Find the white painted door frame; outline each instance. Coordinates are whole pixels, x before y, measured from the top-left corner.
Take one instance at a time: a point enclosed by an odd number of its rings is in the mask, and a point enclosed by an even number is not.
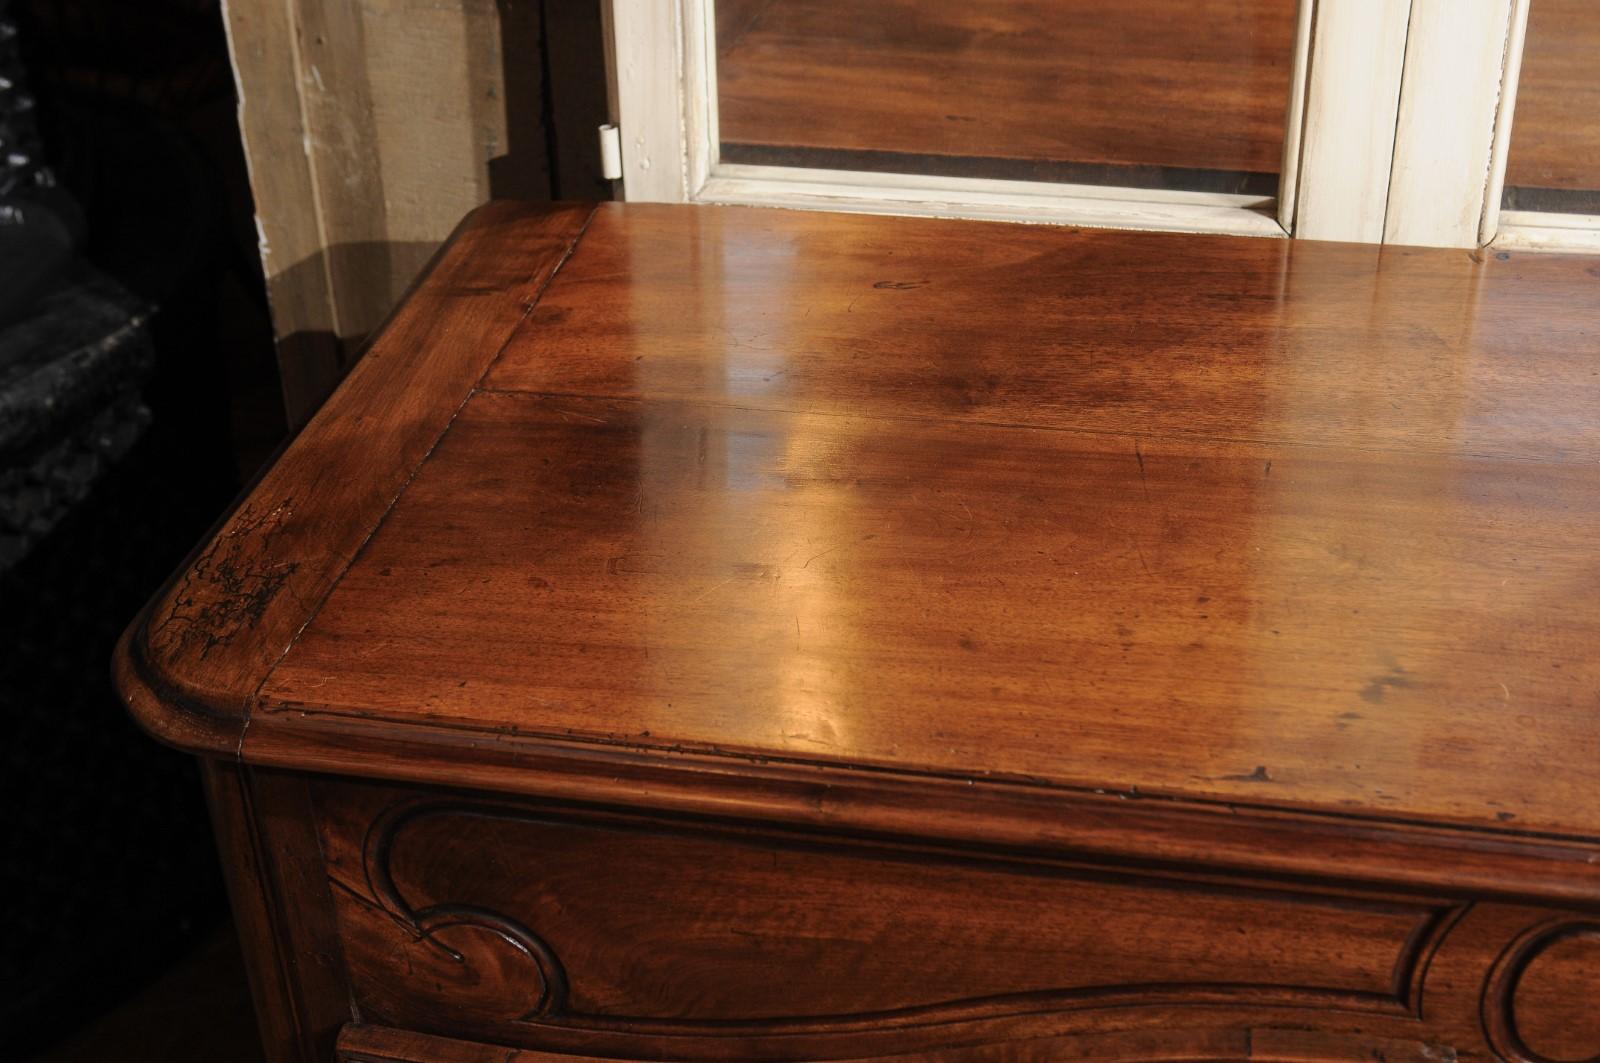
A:
[[[1411,0],[1317,0],[1312,18],[1300,164],[1292,230],[1297,237],[1374,243],[1382,240]]]
[[[1520,77],[1530,0],[1511,0],[1513,7],[1506,48],[1506,67],[1503,91],[1498,106],[1484,206],[1478,235],[1479,241],[1498,249],[1570,252],[1591,254],[1600,253],[1600,215],[1567,214],[1552,212],[1502,210],[1501,206],[1518,84]]]
[[[621,129],[624,198],[633,201],[732,203],[876,213],[910,214],[1283,237],[1275,197],[999,180],[882,174],[852,171],[724,164],[718,158],[713,0],[609,0],[615,117]]]
[[[1543,244],[1573,231],[1569,223],[1552,238],[1547,216],[1501,215],[1498,206],[1528,0],[1302,0],[1287,116],[1285,153],[1279,197],[725,164],[719,161],[713,0],[608,0],[615,118],[621,128],[624,198],[636,201],[732,203],[876,213],[911,214],[1166,230],[1471,247],[1494,238],[1515,241],[1518,229],[1539,230],[1523,239]]]
[[[1509,0],[1412,0],[1405,66],[1383,235],[1386,243],[1471,248],[1479,245],[1485,220],[1498,210],[1499,184],[1493,180],[1495,147],[1509,134],[1510,111],[1501,107],[1503,98],[1514,99],[1515,62],[1520,56],[1520,35],[1514,33],[1518,18],[1526,19],[1526,3]]]

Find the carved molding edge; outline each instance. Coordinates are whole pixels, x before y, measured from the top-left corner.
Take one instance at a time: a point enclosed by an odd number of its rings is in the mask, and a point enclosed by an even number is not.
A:
[[[469,958],[437,939],[437,933],[455,926],[468,926],[486,930],[532,964],[538,980],[539,991],[519,1020],[542,1019],[566,1013],[569,983],[562,963],[547,943],[521,922],[478,905],[446,903],[416,909],[402,896],[389,870],[393,841],[407,823],[450,806],[432,802],[399,805],[388,810],[371,825],[363,844],[363,863],[368,885],[374,898],[418,940],[440,949],[458,963],[469,963]]]
[[[425,940],[463,964],[471,960],[432,937],[449,926],[464,925],[485,929],[530,960],[537,973],[541,989],[526,1011],[508,1020],[599,1032],[722,1038],[776,1037],[854,1032],[886,1033],[993,1021],[1038,1018],[1102,1009],[1238,1006],[1303,1009],[1420,1019],[1423,983],[1434,955],[1470,905],[1426,909],[1395,957],[1392,994],[1311,986],[1244,983],[1172,983],[1093,986],[984,996],[888,1010],[799,1018],[769,1017],[746,1020],[694,1020],[584,1014],[568,1010],[568,975],[552,947],[520,921],[477,905],[447,902],[414,909],[395,884],[389,863],[398,837],[409,824],[430,816],[463,816],[567,825],[570,819],[492,802],[429,798],[391,806],[371,823],[363,843],[363,863],[371,895],[418,940]]]

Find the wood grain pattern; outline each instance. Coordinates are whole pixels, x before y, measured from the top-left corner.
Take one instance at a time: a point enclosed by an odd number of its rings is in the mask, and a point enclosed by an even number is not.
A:
[[[1600,642],[1600,623],[1565,597],[1600,594],[1585,532],[1600,522],[1600,478],[1593,465],[1433,458],[1318,448],[1239,445],[907,421],[890,433],[873,420],[686,405],[490,394],[477,396],[263,690],[264,712],[311,710],[523,732],[1127,791],[1594,835],[1596,721],[1583,691],[1600,687],[1586,648]]]
[[[575,741],[458,726],[443,718],[398,726],[384,719],[322,714],[301,709],[260,715],[240,751],[248,763],[438,785],[469,786],[518,795],[643,808],[681,815],[729,817],[863,837],[916,838],[977,850],[1072,855],[1111,867],[1158,864],[1258,875],[1270,879],[1334,881],[1561,905],[1591,906],[1600,887],[1600,865],[1593,842],[1353,816],[1291,812],[1253,803],[1159,799],[1140,791],[1083,791],[1017,783],[826,767],[819,763],[642,747],[630,742]]]
[[[202,762],[202,773],[236,927],[246,962],[265,1058],[274,1063],[320,1063],[329,1057],[338,1029],[350,1016],[348,978],[338,941],[325,866],[319,849],[306,778],[289,774],[266,772],[207,759]]]
[[[350,1023],[340,1031],[335,1058],[340,1063],[579,1063],[620,1063],[620,1061],[507,1048],[503,1046],[435,1036],[365,1023]]]
[[[884,0],[866,5],[831,0],[734,3],[726,14],[718,4],[718,108],[723,143],[832,151],[880,151],[918,157],[929,172],[941,172],[938,156],[1276,173],[1280,166],[1296,13],[1295,1],[1173,0],[1004,0],[977,5],[936,0]]]
[[[1553,313],[1560,298],[1588,296],[1597,279],[1575,262],[1315,246],[1301,253],[1262,243],[752,212],[610,209],[599,216],[578,253],[487,377],[489,387],[564,395],[480,394],[262,693],[276,709],[332,711],[426,724],[442,717],[502,731],[967,775],[1297,808],[1596,837],[1593,713],[1595,614],[1580,607],[1596,580],[1584,533],[1597,518],[1600,375],[1573,357],[1584,324]]]
[[[134,714],[157,738],[234,750],[248,715],[248,700],[437,439],[481,372],[528,311],[581,232],[589,207],[493,205],[474,213],[342,387],[129,631],[116,658],[117,679]]]
[[[1047,1012],[1250,1003],[1400,1015],[1415,1014],[1426,961],[1459,911],[1440,901],[1357,897],[1023,866],[932,861],[881,850],[823,852],[805,841],[575,814],[468,798],[411,799],[392,790],[344,788],[322,795],[322,847],[334,882],[358,998],[371,1014],[402,1023],[439,995],[431,979],[401,976],[433,965],[446,969],[454,1007],[493,1024],[524,1020],[576,1026],[621,1025],[687,1035],[717,1027],[729,1036],[778,1032],[797,1035],[987,1022]],[[498,975],[448,962],[439,943],[505,969]],[[826,911],[828,931],[796,933],[797,923]],[[986,897],[981,918],[954,902],[970,895]],[[659,868],[678,868],[670,886],[658,880]],[[484,851],[496,854],[494,867],[479,866]]]
[[[321,1058],[348,1013],[348,1058],[515,1058],[518,1051],[693,1060],[1365,1059],[1567,1061],[1589,1052],[1600,890],[1599,615],[1600,434],[1589,309],[1600,277],[1591,261],[702,208],[612,206],[598,212],[500,207],[471,224],[350,381],[124,640],[116,675],[137,716],[161,738],[243,766],[212,786],[278,1061]]]
[[[1586,0],[1535,0],[1530,7],[1505,183],[1509,187],[1600,192],[1600,58],[1600,9]]]
[[[1595,1009],[1593,992],[1574,992],[1575,987],[1595,985],[1600,977],[1600,921],[1590,918],[1557,918],[1532,926],[1509,945],[1487,980],[1484,993],[1484,1018],[1490,1040],[1498,1054],[1514,1063],[1548,1063],[1600,1059],[1600,1014]]]
[[[1171,234],[1082,231],[962,221],[884,219],[743,208],[674,208],[602,206],[578,251],[485,378],[489,389],[709,403],[855,417],[924,418],[1049,429],[1564,461],[1600,458],[1600,377],[1586,363],[1600,281],[1586,259],[1389,247]]]
[[[1384,1060],[1388,1063],[1450,1063],[1454,1054],[1438,1045],[1365,1036],[1331,1036],[1301,1029],[1266,1026],[1233,1030],[1203,1029],[1131,1030],[1037,1038],[1004,1044],[873,1057],[874,1063],[1059,1063],[1082,1060],[1098,1063],[1143,1063],[1256,1060],[1289,1063]],[[555,1054],[429,1035],[366,1024],[349,1024],[340,1035],[338,1060],[345,1063],[620,1063],[591,1055]]]
[[[785,1060],[859,1058],[1033,1059],[1074,1046],[1071,1057],[1119,1058],[1127,1031],[1163,1032],[1171,1039],[1147,1044],[1156,1058],[1188,1058],[1222,1034],[1249,1034],[1253,1048],[1305,1059],[1356,1059],[1390,1047],[1403,1057],[1470,1058],[1488,1049],[1479,996],[1498,1004],[1500,968],[1557,967],[1511,985],[1520,1006],[1532,981],[1538,1007],[1581,1008],[1592,973],[1572,970],[1560,948],[1575,936],[1548,929],[1585,925],[1570,913],[1298,885],[1282,888],[1191,872],[1105,874],[1080,862],[966,853],[709,822],[662,819],[538,802],[338,782],[317,785],[317,818],[358,1013],[365,1022],[507,1046],[612,1057]]]

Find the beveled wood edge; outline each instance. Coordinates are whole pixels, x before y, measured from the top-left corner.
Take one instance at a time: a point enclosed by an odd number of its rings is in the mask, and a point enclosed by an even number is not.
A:
[[[150,616],[199,558],[260,497],[261,480],[240,499],[120,637],[113,661],[113,680],[136,721],[153,737],[189,753],[277,768],[487,790],[566,801],[758,822],[867,837],[926,839],[964,847],[1001,848],[1123,864],[1199,867],[1285,878],[1326,880],[1330,855],[1340,852],[1341,880],[1458,896],[1499,896],[1600,908],[1600,839],[1549,836],[1525,831],[1390,820],[1349,813],[1089,790],[1025,781],[954,777],[907,770],[848,767],[715,750],[647,749],[633,745],[377,720],[287,709],[256,713],[255,697],[281,652],[240,687],[225,689],[198,683],[150,653]],[[529,271],[527,299],[500,336],[480,344],[480,357],[460,393],[439,397],[429,445],[403,471],[401,491],[577,245],[596,207],[491,203],[470,213],[415,286],[425,292],[452,263],[466,258],[461,236],[506,221],[569,214],[572,220],[557,251]],[[379,358],[364,359],[282,456],[306,449],[345,414],[356,381],[369,389],[392,368],[382,357],[405,313],[402,305],[372,345]],[[340,515],[362,533],[353,547],[321,565],[319,577],[341,573],[392,506],[398,491],[379,509]],[[283,653],[312,618],[326,594],[297,604],[287,628]]]
[[[337,1039],[335,1057],[337,1063],[570,1063],[624,1063],[619,1059],[586,1055],[580,1056],[467,1041],[373,1024],[350,1022],[341,1028]]]
[[[324,500],[308,519],[330,518],[343,527],[347,546],[308,568],[302,581],[334,583],[381,521],[509,339],[526,318],[557,271],[575,249],[595,211],[594,204],[493,201],[476,208],[463,219],[376,334],[368,352],[303,429],[287,442],[185,559],[119,637],[112,661],[112,681],[137,724],[155,739],[196,755],[236,759],[260,684],[323,603],[325,587],[306,598],[291,586],[268,601],[240,608],[239,624],[252,635],[243,645],[266,641],[259,628],[270,603],[270,628],[280,644],[256,666],[241,660],[234,676],[218,678],[218,665],[203,661],[211,647],[176,662],[152,651],[152,617],[162,606],[171,611],[180,586],[195,575],[198,565],[231,535],[265,555],[273,528],[258,533],[259,524],[277,517],[288,504],[271,491],[275,472],[284,463],[326,447],[346,418],[358,413],[366,392],[381,391],[389,377],[433,371],[403,357],[418,346],[407,330],[418,326],[414,295],[433,295],[443,300],[486,293],[453,288],[451,274],[483,251],[474,242],[510,242],[501,232],[519,224],[541,230],[524,236],[546,236],[548,247],[530,239],[520,250],[525,276],[516,289],[496,292],[503,320],[469,347],[477,357],[457,371],[462,387],[433,395],[412,426],[427,442],[390,474],[398,481],[381,504],[359,509]],[[446,320],[433,326],[433,335],[471,324],[464,311],[459,321]],[[282,562],[292,579],[306,559],[297,555]],[[283,521],[309,522],[305,512],[289,512]],[[401,424],[403,414],[390,409],[391,423]]]
[[[1314,1060],[1366,1063],[1374,1059],[1398,1063],[1446,1063],[1455,1057],[1449,1048],[1424,1042],[1356,1034],[1323,1033],[1286,1023],[1280,1026],[1269,1022],[1233,1026],[1209,1025],[1117,1028],[1055,1035],[1028,1034],[1002,1042],[952,1045],[865,1055],[853,1051],[836,1063],[950,1063],[971,1053],[986,1059],[998,1059],[988,1051],[1005,1043],[1031,1049],[1027,1058],[1044,1058],[1040,1049],[1054,1049],[1062,1059],[1093,1059],[1108,1063],[1220,1063],[1243,1060],[1264,1063],[1304,1063]],[[580,1054],[508,1046],[353,1021],[341,1027],[336,1046],[336,1063],[625,1063],[622,1056],[593,1054],[582,1043],[573,1046]],[[648,1058],[667,1061],[675,1057],[672,1044],[654,1046]]]
[[[150,605],[145,606],[119,637],[112,658],[112,682],[133,719],[147,735],[180,751],[204,757],[238,760],[240,743],[248,721],[245,709],[219,708],[189,690],[163,670],[152,665],[145,650],[147,625]]]
[[[1600,843],[1586,839],[1267,806],[1078,788],[1036,782],[811,763],[724,752],[658,748],[409,722],[401,726],[380,719],[282,710],[258,713],[239,750],[244,762],[269,767],[505,794],[572,805],[705,819],[877,842],[897,842],[1125,869],[1142,868],[1264,877],[1295,885],[1329,882],[1464,901],[1491,898],[1600,910]]]

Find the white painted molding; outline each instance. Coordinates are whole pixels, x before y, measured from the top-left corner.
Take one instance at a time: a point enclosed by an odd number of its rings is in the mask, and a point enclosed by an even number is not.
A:
[[[610,0],[610,20],[615,69],[615,111],[621,134],[624,199],[638,202],[685,202],[690,200],[684,59],[683,13],[681,0]]]
[[[1134,229],[1278,237],[1286,235],[1274,217],[1272,197],[1008,181],[721,164],[695,197],[703,202],[884,214],[895,214]]]
[[[1382,241],[1411,0],[1321,0],[1316,6],[1312,22],[1309,75],[1294,212],[1296,237],[1376,243]]]
[[[1292,231],[1303,147],[1304,122],[1308,96],[1308,82],[1313,16],[1316,0],[1300,0],[1296,31],[1289,98],[1286,105],[1285,138],[1281,167],[1277,214],[1280,226],[1286,231]]]
[[[1600,254],[1600,215],[1578,215],[1525,211],[1504,211],[1499,211],[1499,229],[1491,245],[1495,249]]]
[[[1524,49],[1530,0],[1513,0],[1513,10],[1507,42],[1501,93],[1497,110],[1491,153],[1490,173],[1478,235],[1479,244],[1488,243],[1495,238],[1500,222],[1501,205]]]
[[[1489,180],[1492,147],[1511,20],[1511,0],[1413,0],[1383,234],[1384,243],[1468,248],[1477,246]]]
[[[716,67],[716,46],[714,0],[677,0],[683,6],[683,61],[686,171],[689,197],[692,201],[718,163],[720,152],[720,132]]]
[[[614,62],[613,108],[621,130],[624,198],[634,201],[734,203],[792,208],[973,218],[1108,227],[1280,237],[1286,234],[1275,216],[1276,198],[1258,196],[794,168],[731,165],[720,163],[716,89],[714,0],[609,0],[607,11]],[[1290,126],[1299,123],[1302,108],[1289,101]],[[1309,33],[1311,1],[1306,0],[1301,37]],[[1303,80],[1306,68],[1303,46],[1296,63]]]

